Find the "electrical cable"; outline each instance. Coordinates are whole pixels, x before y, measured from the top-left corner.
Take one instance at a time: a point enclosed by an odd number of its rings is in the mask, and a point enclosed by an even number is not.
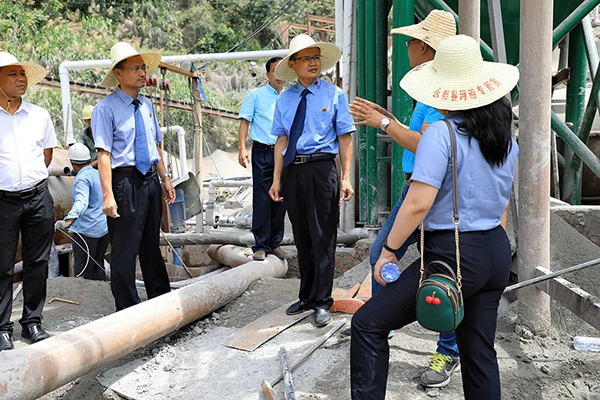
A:
[[[85,244],[86,248],[85,248],[76,241],[72,240],[73,243],[77,244],[87,255],[86,263],[84,267],[80,273],[75,277],[81,277],[87,268],[89,264],[90,259],[99,267],[103,270],[105,274],[107,273],[106,269],[97,262],[89,252],[89,247],[86,242],[82,235],[75,231],[73,233],[77,234]],[[68,237],[72,239],[70,235],[65,231],[59,228],[56,229],[56,230]]]

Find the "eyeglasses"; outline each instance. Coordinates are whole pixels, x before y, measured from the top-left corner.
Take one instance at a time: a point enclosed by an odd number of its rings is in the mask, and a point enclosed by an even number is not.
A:
[[[147,72],[148,68],[144,63],[143,65],[139,66],[132,67],[128,68],[120,68],[123,69],[132,70],[134,74],[135,73],[139,73],[140,71]]]
[[[409,40],[408,38],[405,42],[406,46],[409,47],[412,41],[414,41],[417,39],[411,38]]]
[[[300,61],[306,63],[313,61],[318,62],[320,62],[323,56],[321,55],[316,55],[314,56],[309,56],[297,58],[293,58],[290,60],[295,61]]]

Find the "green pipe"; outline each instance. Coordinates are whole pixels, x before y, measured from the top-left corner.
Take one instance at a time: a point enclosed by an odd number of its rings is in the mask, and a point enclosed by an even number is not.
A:
[[[583,34],[586,52],[590,73],[592,80],[594,79],[598,68],[598,64],[600,60],[595,40],[595,36],[590,17],[586,15],[582,21]]]
[[[375,102],[381,106],[387,109],[387,82],[388,62],[387,58],[388,38],[387,19],[389,14],[386,0],[377,0],[375,3],[375,35],[374,39],[375,55]],[[383,211],[388,209],[389,186],[388,165],[377,162],[377,187],[378,211]],[[377,152],[379,156],[387,156],[388,143],[377,139],[380,135],[381,131],[376,128]]]
[[[357,45],[357,67],[358,83],[357,92],[359,97],[366,98],[365,65],[365,0],[356,0]],[[359,126],[358,132],[359,176],[358,182],[359,196],[359,221],[364,223],[367,219],[367,159],[366,126]]]
[[[449,6],[442,0],[427,0],[431,6],[437,9],[446,11],[452,13],[455,19],[458,27],[459,17],[453,9]],[[493,51],[487,43],[481,39],[480,42],[480,47],[483,58],[487,61],[494,61]],[[600,1],[600,0],[596,0],[596,1]],[[424,18],[424,16],[421,17]]]
[[[406,37],[402,35],[392,35],[393,54],[392,89],[392,112],[397,119],[406,125],[409,124],[413,106],[413,100],[405,91],[400,88],[399,83],[401,79],[411,68],[405,43]],[[396,202],[400,199],[401,193],[405,183],[404,171],[402,165],[402,160],[404,153],[404,149],[395,142],[392,142],[391,189],[391,207],[393,208]],[[414,15],[415,7],[414,0],[394,0],[394,4],[392,9],[393,17],[393,26],[398,27],[410,25],[414,23]]]
[[[562,120],[553,112],[551,114],[551,129],[562,139],[564,143],[572,148],[577,156],[584,162],[597,177],[600,177],[600,161],[596,156],[576,134],[572,132]]]
[[[582,19],[592,11],[596,6],[600,4],[600,0],[583,0],[579,6],[566,18],[553,30],[553,48],[572,30],[580,23]]]
[[[569,65],[571,69],[571,77],[567,85],[565,121],[570,124],[573,132],[579,132],[585,108],[585,99],[587,60],[584,43],[582,24],[578,24],[569,34],[569,50],[568,55]],[[562,194],[563,200],[571,204],[581,204],[581,164],[577,169],[572,168],[578,164],[572,162],[574,154],[573,149],[566,147],[563,152],[566,163],[563,173],[562,186]]]
[[[373,2],[367,2],[370,4],[364,9],[365,19],[365,39],[364,43],[365,49],[365,64],[366,98],[371,101],[376,102],[376,58],[375,43],[376,23],[382,21],[376,21],[375,8]],[[378,222],[377,191],[377,133],[375,128],[367,127],[366,141],[367,177],[367,218],[366,222],[368,226],[376,226]]]

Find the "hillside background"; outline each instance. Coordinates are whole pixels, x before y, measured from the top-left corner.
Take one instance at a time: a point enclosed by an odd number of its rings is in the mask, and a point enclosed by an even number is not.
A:
[[[1,0],[0,8],[0,51],[7,51],[24,61],[35,61],[48,68],[50,76],[58,80],[58,65],[65,60],[110,59],[110,47],[118,41],[128,41],[140,50],[159,51],[165,55],[197,54],[201,53],[279,49],[284,48],[275,28],[280,23],[306,23],[307,13],[332,18],[334,14],[334,0],[208,0],[176,1],[165,0],[147,1],[103,1],[69,0],[63,1]],[[249,61],[208,63],[190,66],[204,75],[203,88],[208,99],[205,105],[237,112],[247,91],[265,83],[263,60],[255,60],[258,64],[258,75],[252,78]],[[237,147],[237,121],[205,115],[203,121],[206,144],[205,153],[220,148],[226,150]],[[26,100],[48,109],[52,115],[59,141],[64,144],[62,113],[59,89],[38,86],[28,90]],[[94,104],[101,100],[101,96],[72,92],[72,105],[74,132],[85,127],[79,113],[85,104]],[[193,131],[192,113],[165,108],[165,125],[182,125],[188,133]],[[187,79],[167,73],[172,85],[170,96],[173,100],[192,101]],[[95,85],[101,83],[105,70],[70,71],[71,81]],[[165,137],[166,149],[177,154],[176,137]],[[158,89],[145,88],[145,93],[158,95]],[[188,157],[192,147],[189,136]],[[160,72],[156,70],[153,75],[159,76]]]

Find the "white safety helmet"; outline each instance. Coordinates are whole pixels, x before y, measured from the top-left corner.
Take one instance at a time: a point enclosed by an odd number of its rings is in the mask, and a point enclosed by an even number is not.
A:
[[[74,164],[86,164],[91,162],[91,158],[89,150],[84,144],[80,143],[76,143],[69,147],[68,154],[70,161]]]

